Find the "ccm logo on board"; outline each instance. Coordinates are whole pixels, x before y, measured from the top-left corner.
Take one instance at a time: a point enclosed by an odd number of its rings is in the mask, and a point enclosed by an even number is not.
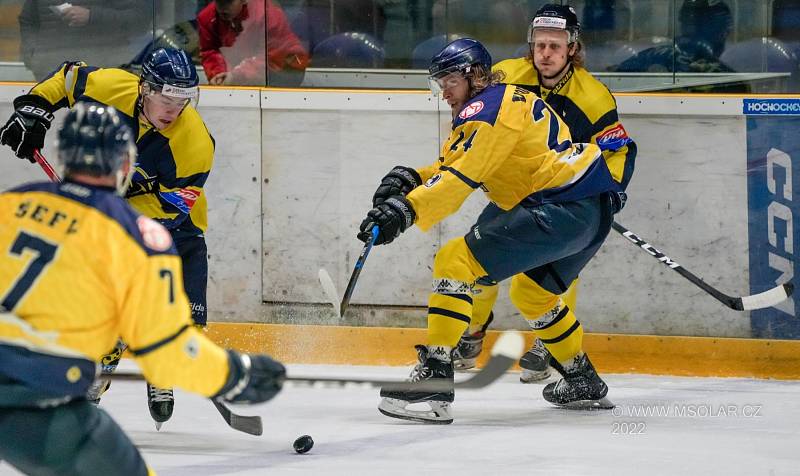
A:
[[[769,245],[767,259],[769,267],[780,272],[781,276],[776,279],[776,283],[790,281],[794,276],[794,239],[795,233],[792,207],[793,195],[792,159],[790,155],[783,151],[773,147],[767,153],[767,186],[769,203],[767,207],[767,233]],[[775,307],[793,315],[794,298],[790,298]]]
[[[800,99],[743,99],[743,114],[748,115],[800,115]]]

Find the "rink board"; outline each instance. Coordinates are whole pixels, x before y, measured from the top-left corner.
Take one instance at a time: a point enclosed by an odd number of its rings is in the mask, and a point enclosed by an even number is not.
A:
[[[633,373],[690,376],[745,377],[781,379],[800,379],[800,342],[780,340],[655,336],[647,335],[622,335],[589,333],[584,335],[584,347],[601,373]],[[408,365],[417,361],[413,345],[426,342],[426,329],[261,324],[211,323],[208,335],[219,344],[250,352],[267,352],[280,360],[292,363],[313,364],[365,365]],[[490,348],[499,333],[491,330],[485,342],[486,348]],[[526,345],[531,346],[532,333],[526,333]],[[486,360],[489,352],[484,352],[479,360],[479,366]]]
[[[442,243],[466,232],[486,200],[474,193],[460,211],[426,234],[412,228],[389,247],[376,247],[365,266],[348,313],[341,321],[322,308],[326,298],[316,279],[319,268],[327,268],[340,292],[344,289],[361,245],[353,236],[381,176],[395,164],[419,166],[433,162],[449,129],[450,112],[426,92],[202,88],[199,109],[216,141],[215,163],[206,188],[209,199],[209,317],[210,321],[329,325],[424,327],[432,258]],[[800,188],[776,189],[791,212],[777,221],[757,206],[770,177],[763,151],[750,145],[754,139],[780,150],[796,128],[791,122],[780,127],[784,134],[768,133],[755,139],[740,96],[617,95],[622,122],[639,147],[636,171],[628,191],[630,198],[618,221],[727,294],[750,294],[788,276],[775,271],[769,253],[781,256],[783,269],[793,268],[796,254],[785,251],[794,209],[783,194]],[[595,333],[743,338],[795,338],[798,324],[793,300],[784,310],[749,313],[730,310],[614,233],[583,272],[576,313],[586,329]],[[13,158],[8,147],[0,148],[0,189],[45,177],[38,168]],[[495,310],[497,329],[525,328],[524,320],[510,304],[504,287]],[[28,90],[30,84],[0,84],[0,117],[9,116],[13,97]],[[54,133],[49,133],[44,155],[54,160]],[[770,230],[779,237],[770,242]]]

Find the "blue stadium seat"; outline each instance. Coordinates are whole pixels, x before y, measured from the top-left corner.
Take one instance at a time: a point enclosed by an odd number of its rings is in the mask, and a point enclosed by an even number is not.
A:
[[[385,51],[380,41],[368,34],[357,32],[346,32],[331,36],[318,43],[313,50],[310,64],[315,67],[358,68],[382,68],[385,57]]]
[[[465,35],[456,33],[452,33],[447,35],[443,34],[435,36],[421,42],[412,50],[412,69],[423,69],[427,70],[430,65],[432,58],[444,48],[444,46],[457,39],[465,37]]]
[[[737,72],[785,72],[796,73],[798,69],[798,59],[792,49],[780,40],[768,37],[751,39],[728,46],[719,59]]]

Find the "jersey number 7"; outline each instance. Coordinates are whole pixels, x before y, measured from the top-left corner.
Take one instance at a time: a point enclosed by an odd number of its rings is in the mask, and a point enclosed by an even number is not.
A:
[[[2,301],[2,307],[8,311],[12,311],[33,285],[36,280],[53,259],[59,247],[40,238],[24,232],[20,232],[9,250],[9,254],[16,257],[21,257],[25,249],[33,251],[37,256],[30,262],[21,275],[12,285],[10,290],[5,296]]]

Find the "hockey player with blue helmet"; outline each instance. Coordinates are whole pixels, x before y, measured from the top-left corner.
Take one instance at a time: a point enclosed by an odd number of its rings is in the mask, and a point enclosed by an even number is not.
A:
[[[542,98],[568,125],[574,142],[597,144],[612,175],[623,191],[632,178],[638,146],[628,135],[619,118],[615,99],[607,88],[584,67],[584,50],[581,38],[581,26],[574,8],[568,5],[547,4],[539,8],[529,23],[527,39],[530,53],[525,57],[504,60],[494,65],[492,70],[505,75],[505,82],[530,90]],[[455,353],[455,368],[463,370],[473,368],[481,351],[486,331],[493,318],[492,310],[498,294],[498,286],[486,286],[476,296],[472,320]],[[551,353],[548,347],[569,345],[568,338],[546,346],[540,339],[534,339],[534,344],[519,362],[521,368],[520,381],[524,383],[540,382],[550,376]],[[565,307],[576,309],[578,278],[571,282],[562,280],[555,268],[537,278],[537,282],[544,292],[555,291],[560,293]],[[533,324],[536,320],[527,319],[528,324]]]
[[[161,386],[175,386],[194,393],[232,403],[256,403],[270,400],[281,390],[285,367],[265,355],[248,355],[220,348],[192,326],[188,299],[180,284],[181,264],[169,232],[161,225],[137,212],[118,195],[124,194],[136,162],[135,136],[122,113],[109,106],[78,101],[68,113],[58,136],[58,156],[63,168],[64,183],[36,182],[0,194],[0,329],[0,459],[28,475],[112,475],[144,476],[154,474],[130,439],[106,412],[86,399],[87,390],[95,378],[102,355],[122,336],[146,378]]]
[[[199,78],[195,67],[186,51],[170,48],[158,48],[145,57],[139,77],[121,69],[92,67],[80,62],[65,62],[49,77],[34,86],[29,93],[14,99],[15,112],[0,132],[0,143],[10,146],[18,157],[33,161],[34,151],[43,147],[45,135],[53,119],[53,112],[64,107],[72,107],[77,101],[86,100],[114,107],[135,135],[138,157],[126,198],[135,209],[166,227],[172,236],[183,264],[184,286],[188,295],[195,325],[205,326],[207,318],[206,294],[207,278],[207,250],[204,236],[207,226],[207,203],[203,188],[213,163],[214,142],[196,109],[199,93]],[[148,385],[148,400],[150,412],[158,427],[171,417],[175,398],[171,389],[161,389]],[[125,348],[121,342],[104,360],[105,371],[114,371]],[[96,401],[109,385],[106,380],[90,391]]]
[[[535,320],[535,333],[547,342],[568,341],[568,345],[553,347],[554,364],[562,371],[563,379],[544,388],[543,397],[554,405],[611,408],[606,396],[608,389],[581,348],[583,331],[572,310],[562,306],[559,293],[541,292],[535,279],[546,270],[555,266],[569,283],[594,255],[607,236],[617,205],[613,199],[619,190],[597,145],[573,143],[567,125],[540,97],[523,88],[500,83],[503,74],[491,72],[491,57],[483,45],[472,38],[456,39],[433,58],[429,71],[432,87],[452,107],[452,131],[442,147],[439,159],[427,168],[395,167],[381,182],[373,198],[373,206],[360,226],[359,240],[369,241],[373,227],[378,227],[377,244],[388,244],[413,225],[425,231],[456,211],[472,192],[482,188],[490,201],[468,233],[443,245],[434,258],[432,291],[428,301],[428,343],[416,346],[419,362],[411,374],[411,383],[434,379],[451,385],[454,377],[453,352],[473,316],[474,299],[480,287],[511,278],[511,300],[526,318]],[[450,408],[455,392],[421,390],[382,389],[379,410],[387,416],[428,423],[449,423],[454,420]],[[408,408],[417,403],[426,403],[431,409]]]

